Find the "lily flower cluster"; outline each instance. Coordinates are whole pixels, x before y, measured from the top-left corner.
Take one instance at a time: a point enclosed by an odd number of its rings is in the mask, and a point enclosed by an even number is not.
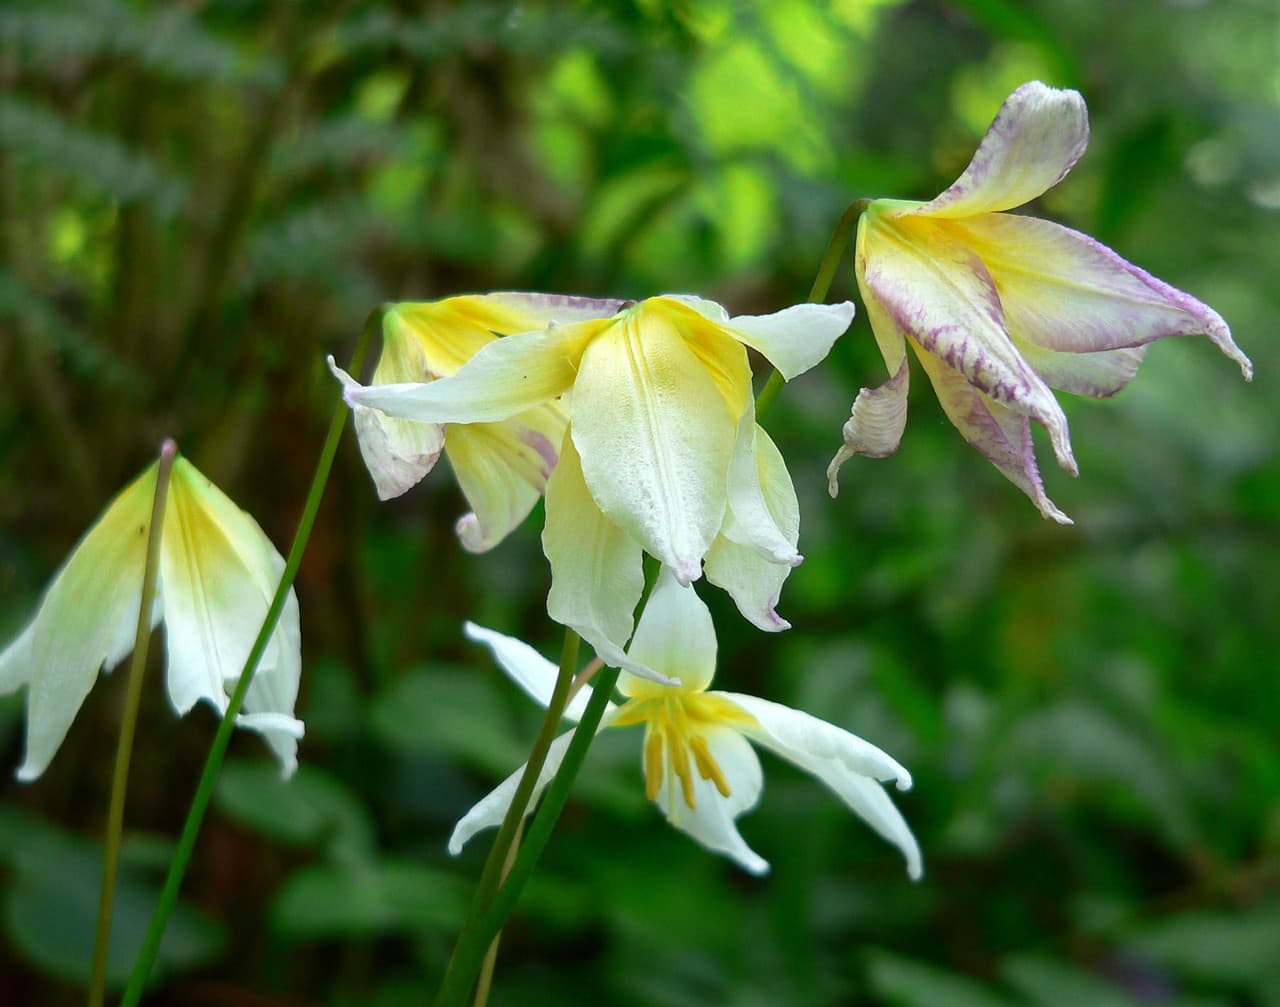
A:
[[[768,868],[737,831],[736,818],[757,804],[763,781],[753,742],[814,775],[902,854],[911,878],[922,875],[921,851],[883,784],[908,789],[911,775],[882,750],[832,724],[755,696],[708,690],[715,670],[718,637],[693,584],[702,578],[727,592],[744,618],[767,633],[791,628],[776,610],[786,578],[800,562],[798,499],[783,456],[756,418],[749,349],[789,381],[819,364],[852,322],[854,304],[800,304],[766,315],[733,315],[715,302],[679,293],[632,301],[506,291],[392,305],[383,312],[383,351],[368,386],[328,361],[353,412],[360,450],[381,499],[401,495],[447,457],[470,509],[456,524],[462,546],[476,553],[494,548],[545,498],[542,546],[550,567],[547,614],[588,641],[605,664],[622,670],[601,729],[644,725],[641,761],[645,792],[673,826],[756,874]],[[858,393],[827,477],[834,497],[838,468],[853,455],[885,456],[896,450],[906,423],[910,344],[953,425],[1051,519],[1069,521],[1046,495],[1033,452],[1030,421],[1045,428],[1060,466],[1075,474],[1066,417],[1051,388],[1105,399],[1133,378],[1148,344],[1167,335],[1205,335],[1250,376],[1251,367],[1218,314],[1077,231],[1012,212],[1060,182],[1085,151],[1089,126],[1082,96],[1038,83],[1024,85],[1007,98],[960,179],[931,201],[872,200],[858,223],[854,275],[890,378]],[[181,459],[165,521],[155,621],[166,624],[170,698],[181,713],[203,698],[222,710],[283,566],[259,526]],[[28,750],[21,776],[32,779],[47,765],[97,675],[123,658],[136,616],[154,466],[117,497],[57,575],[31,625],[0,656],[0,692],[28,685]],[[300,660],[293,594],[251,689],[242,723],[263,732],[289,771],[302,725],[292,717]],[[503,670],[538,702],[548,705],[558,670],[520,640],[467,623],[466,633],[489,648]],[[453,852],[507,814],[523,772],[521,768],[461,818],[448,845]],[[535,795],[550,781],[574,734],[555,740],[536,782]],[[642,610],[645,553],[658,561],[660,571]],[[591,692],[585,687],[564,715],[576,722]]]

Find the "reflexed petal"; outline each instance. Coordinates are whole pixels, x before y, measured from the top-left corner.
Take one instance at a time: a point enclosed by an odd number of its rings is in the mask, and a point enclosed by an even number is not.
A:
[[[565,437],[566,419],[557,407],[549,403],[502,422],[452,425],[448,429],[444,448],[463,493],[474,510],[460,519],[455,528],[464,547],[473,552],[484,552],[501,542],[527,515],[543,491],[557,460],[559,446]]]
[[[468,811],[456,825],[448,842],[448,849],[451,855],[458,855],[469,840],[477,833],[501,825],[510,806],[525,770],[522,765]],[[526,819],[535,808],[544,790],[560,767],[572,738],[576,732],[576,728],[557,737],[550,746],[543,766],[538,776],[525,812]]]
[[[897,762],[877,747],[838,727],[798,710],[755,697],[733,693],[714,693],[740,707],[754,718],[757,726],[744,728],[743,733],[824,782],[884,838],[898,847],[905,857],[909,874],[914,880],[922,875],[922,863],[919,847],[900,813],[877,781],[893,781],[900,790],[910,789],[911,775]]]
[[[587,322],[506,336],[488,344],[452,376],[422,384],[417,383],[356,387],[344,381],[344,395],[349,404],[378,408],[392,416],[432,423],[460,423],[491,422],[506,419],[565,393],[574,383],[577,362],[595,331],[609,322]],[[339,368],[330,360],[330,368],[338,375]]]
[[[722,796],[713,782],[694,773],[692,783],[697,807],[691,809],[685,803],[679,787],[672,788],[673,774],[667,773],[654,802],[672,825],[712,851],[728,856],[750,873],[760,875],[768,872],[769,864],[749,847],[738,832],[734,819],[756,806],[763,787],[762,772],[758,758],[748,742],[733,729],[722,727],[705,729],[702,733],[712,756],[722,771],[730,789],[730,796]]]
[[[948,417],[968,442],[985,456],[1012,482],[1031,498],[1044,517],[1066,524],[1073,522],[1046,496],[1035,459],[1032,437],[1027,418],[995,402],[970,385],[962,376],[929,354],[920,352],[919,358],[933,385],[939,401]]]
[[[955,218],[1015,208],[1039,196],[1062,179],[1085,151],[1089,136],[1087,110],[1082,96],[1077,91],[1051,88],[1038,81],[1022,85],[1005,100],[965,171],[950,187],[932,201],[907,212],[928,216]]]
[[[31,624],[0,655],[0,691],[9,692],[24,684],[28,685],[26,757],[17,775],[24,782],[38,778],[52,759],[101,669],[110,670],[132,650],[139,610],[144,563],[157,468],[153,463],[114,499],[74,549],[52,581]],[[159,601],[152,616],[153,626],[160,618]]]
[[[415,485],[434,467],[444,445],[445,428],[438,424],[430,424],[395,418],[375,409],[359,404],[352,406],[353,423],[362,457],[373,480],[379,499],[386,500],[399,496]],[[345,388],[360,389],[360,385],[339,367],[333,371]],[[405,380],[402,376],[382,381],[383,365],[381,360],[372,382],[376,385]],[[384,347],[383,361],[387,360],[387,347]]]
[[[827,470],[829,496],[835,498],[838,494],[838,472],[844,462],[855,455],[864,455],[875,458],[886,457],[897,450],[904,430],[907,416],[907,395],[909,379],[909,369],[905,356],[894,375],[882,385],[860,389],[851,408],[851,414],[842,427],[843,444],[831,461]]]
[[[486,646],[504,672],[536,702],[544,708],[548,706],[554,691],[558,673],[557,665],[547,660],[533,648],[519,639],[501,634],[467,621],[463,626],[466,637]],[[564,714],[564,718],[575,724],[580,719],[591,696],[591,686],[582,686],[568,705]],[[613,712],[614,704],[610,702],[606,709]]]
[[[898,327],[990,399],[1039,422],[1048,432],[1059,464],[1074,475],[1078,471],[1071,453],[1066,418],[1050,390],[1022,359],[1005,328],[1000,300],[985,266],[973,251],[953,239],[939,222],[906,218],[868,224],[866,287]]]
[[[600,510],[673,571],[685,585],[700,576],[701,562],[721,526],[726,504],[725,479],[737,426],[712,378],[686,345],[679,331],[656,312],[635,312],[596,337],[584,352],[574,389],[571,435],[580,456],[587,485]]]
[[[692,587],[680,585],[670,570],[662,567],[641,616],[627,653],[631,659],[680,682],[685,690],[700,691],[710,685],[715,669],[717,640],[710,613]],[[624,695],[633,696],[640,692],[641,683],[624,675],[619,680],[619,689]],[[643,691],[653,693],[654,686],[645,681]]]
[[[229,690],[238,679],[284,570],[284,561],[256,522],[181,456],[174,463],[166,513],[160,564],[160,584],[165,607],[168,693],[176,710],[183,715],[200,699],[206,699],[220,711],[226,710]],[[253,699],[245,704],[247,713],[292,716],[301,668],[299,619],[296,598],[291,590],[279,621],[269,641],[250,689]],[[271,730],[266,733],[287,774],[296,764],[296,732]]]
[[[780,454],[768,435],[756,422],[753,408],[745,411],[740,422],[728,473],[728,506],[720,534],[731,541],[754,549],[771,562],[797,566],[803,559],[797,551],[799,514],[793,485]],[[771,508],[779,509],[776,515]]]
[[[1224,320],[1207,305],[1159,280],[1086,235],[1049,221],[1008,214],[992,214],[948,224],[950,233],[975,249],[990,273],[1000,297],[1009,331],[1016,337],[1051,350],[1085,353],[1140,346],[1165,336],[1205,335],[1239,366],[1247,379],[1253,374],[1250,362],[1235,344]]]
[[[600,511],[587,488],[572,437],[566,434],[560,458],[546,486],[546,521],[542,537],[543,549],[551,567],[552,581],[546,607],[552,619],[575,630],[607,664],[665,682],[662,676],[626,656],[623,649],[633,630],[635,609],[643,592],[642,547]]]
[[[826,357],[836,339],[848,329],[855,310],[853,302],[846,301],[839,304],[799,304],[768,315],[733,317],[728,324],[730,329],[742,342],[763,354],[788,381],[810,369]]]

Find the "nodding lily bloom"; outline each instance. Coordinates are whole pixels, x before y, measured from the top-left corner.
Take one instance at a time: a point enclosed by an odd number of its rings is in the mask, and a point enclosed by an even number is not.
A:
[[[1155,278],[1084,234],[1045,220],[1005,212],[1034,199],[1060,181],[1083,154],[1088,140],[1087,110],[1081,94],[1032,82],[1017,89],[1003,104],[967,168],[952,186],[928,203],[883,199],[872,201],[858,223],[855,258],[856,279],[890,378],[884,385],[860,390],[843,430],[844,444],[829,466],[830,492],[836,495],[838,467],[853,454],[885,457],[897,448],[905,424],[908,375],[905,347],[910,342],[950,419],[963,436],[1033,500],[1043,515],[1064,523],[1071,522],[1046,496],[1034,458],[1029,420],[1040,423],[1048,433],[1058,464],[1076,475],[1065,415],[1049,388],[1100,398],[1113,396],[1134,376],[1148,343],[1169,335],[1205,335],[1251,379],[1252,365],[1234,343],[1225,321],[1208,306]]]
[[[561,324],[492,341],[451,377],[429,383],[360,387],[343,375],[348,402],[405,419],[441,424],[497,423],[557,399],[570,422],[548,485],[543,546],[553,573],[547,608],[552,618],[577,630],[608,663],[652,675],[624,654],[643,586],[642,551],[657,557],[686,586],[703,574],[730,592],[744,616],[773,632],[789,627],[773,610],[785,576],[802,559],[796,551],[798,519],[794,490],[779,453],[755,421],[747,346],[759,350],[787,380],[818,364],[852,319],[853,305],[798,305],[770,315],[730,317],[719,305],[694,297],[662,296],[627,305],[609,317]]]
[[[893,781],[901,791],[911,788],[910,774],[882,750],[838,727],[797,710],[748,695],[707,690],[715,670],[717,643],[710,613],[691,587],[681,586],[668,568],[662,569],[629,648],[632,658],[681,681],[680,687],[665,687],[622,671],[617,684],[625,702],[608,705],[600,730],[644,724],[642,768],[646,793],[670,823],[712,851],[726,855],[752,874],[766,873],[769,865],[741,838],[734,820],[757,804],[763,785],[761,765],[749,741],[772,751],[822,781],[854,812],[903,853],[910,878],[922,876],[922,860],[917,842],[881,783]],[[558,668],[523,642],[468,623],[466,635],[488,646],[502,669],[538,703],[549,703]],[[522,767],[475,805],[458,823],[449,841],[449,851],[456,855],[475,833],[501,824],[523,773]],[[570,731],[554,740],[530,801],[530,810],[558,769],[574,732]],[[566,709],[565,718],[576,723],[585,709],[591,688],[583,687]]]
[[[27,686],[26,756],[17,776],[31,781],[43,774],[101,671],[111,671],[132,651],[141,603],[145,561],[159,463],[153,463],[112,501],[56,574],[31,622],[0,655],[0,695]],[[167,690],[172,705],[182,716],[203,698],[221,712],[225,710],[286,564],[257,523],[183,458],[173,462],[163,519],[152,626],[164,621],[167,658]],[[288,777],[297,768],[296,749],[304,727],[293,715],[301,666],[298,605],[292,589],[247,693],[238,724],[262,733]]]
[[[417,484],[435,465],[442,451],[448,458],[461,489],[472,510],[457,521],[456,530],[463,547],[473,552],[484,552],[496,545],[525,518],[544,490],[547,478],[555,465],[567,422],[562,411],[550,401],[492,422],[448,426],[400,419],[355,403],[353,421],[362,454],[380,499],[395,498]],[[429,381],[454,374],[483,347],[501,336],[544,328],[552,321],[569,322],[614,314],[622,302],[532,293],[500,292],[481,295],[463,295],[430,302],[406,302],[389,305],[383,315],[382,351],[371,382],[375,386]]]

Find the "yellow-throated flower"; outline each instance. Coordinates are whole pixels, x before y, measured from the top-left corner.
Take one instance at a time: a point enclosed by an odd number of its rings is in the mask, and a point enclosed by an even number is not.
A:
[[[476,553],[491,549],[524,519],[542,493],[563,439],[567,419],[554,403],[543,403],[497,421],[451,426],[396,418],[355,403],[352,417],[361,452],[381,500],[402,495],[432,470],[442,452],[448,457],[460,487],[472,510],[457,521],[456,531],[464,547]],[[372,379],[372,385],[424,382],[452,375],[483,347],[499,337],[546,327],[552,321],[567,322],[612,315],[622,302],[532,293],[500,292],[481,295],[463,295],[430,302],[404,302],[391,305],[384,311],[382,351]]]
[[[33,619],[0,655],[0,695],[27,686],[26,756],[17,776],[25,781],[37,778],[51,761],[100,671],[110,671],[132,651],[139,614],[145,561],[159,462],[152,464],[111,502],[55,575]],[[259,526],[183,457],[173,462],[164,513],[152,624],[165,623],[168,698],[181,716],[202,699],[224,712],[283,572],[284,561]],[[296,749],[304,727],[293,715],[301,663],[298,605],[292,590],[247,693],[239,724],[262,733],[288,776],[296,767]]]
[[[711,850],[725,854],[752,873],[765,873],[769,865],[744,842],[734,820],[755,806],[763,787],[761,765],[749,741],[768,749],[821,780],[878,833],[901,851],[913,880],[922,874],[921,854],[915,838],[881,783],[892,780],[901,791],[911,787],[910,773],[883,751],[842,729],[797,710],[748,695],[707,690],[715,670],[717,642],[709,612],[691,587],[681,586],[665,567],[642,614],[629,650],[632,658],[683,682],[679,687],[665,687],[623,672],[617,685],[626,702],[608,707],[600,728],[645,725],[642,762],[645,790],[671,824]],[[466,634],[488,646],[504,671],[538,702],[546,705],[553,691],[558,669],[523,642],[467,623]],[[449,841],[449,850],[456,855],[473,835],[502,822],[524,769],[518,770],[460,819]],[[573,734],[571,730],[554,741],[535,789],[530,809],[559,767]],[[565,718],[576,723],[589,699],[589,686],[575,696]]]
[[[784,579],[800,558],[796,550],[798,519],[794,490],[779,453],[755,422],[747,346],[760,350],[787,380],[818,364],[852,319],[853,304],[795,306],[770,315],[730,317],[719,305],[694,297],[662,296],[631,304],[610,317],[553,326],[491,341],[451,377],[430,383],[359,387],[345,377],[347,401],[398,417],[432,423],[494,423],[556,399],[570,421],[557,464],[548,483],[543,545],[553,573],[547,609],[554,619],[577,630],[607,662],[651,674],[623,654],[643,587],[642,550],[658,558],[686,585],[705,572],[710,581],[728,590],[745,616],[763,628],[777,631],[789,625],[773,612]]]
[[[858,223],[855,275],[890,381],[859,392],[843,430],[844,443],[827,470],[833,497],[839,465],[854,454],[884,457],[897,449],[905,422],[908,374],[904,344],[911,343],[952,424],[1048,517],[1069,524],[1069,519],[1046,497],[1034,457],[1029,419],[1047,429],[1059,465],[1075,475],[1066,419],[1050,388],[1101,398],[1116,394],[1134,375],[1148,343],[1169,335],[1205,335],[1251,377],[1251,364],[1233,342],[1228,326],[1213,309],[1145,272],[1088,236],[1049,221],[1005,213],[1039,196],[1063,178],[1086,149],[1088,137],[1087,111],[1081,94],[1032,82],[1017,89],[1003,104],[965,171],[951,187],[927,203],[883,199],[873,201]]]

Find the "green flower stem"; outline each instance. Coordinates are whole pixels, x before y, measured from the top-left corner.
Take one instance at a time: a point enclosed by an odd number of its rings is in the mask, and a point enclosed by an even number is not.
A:
[[[559,770],[548,786],[540,806],[527,831],[519,853],[506,879],[475,926],[461,936],[453,960],[458,963],[451,980],[447,975],[436,1002],[437,1007],[462,1007],[480,962],[494,936],[499,932],[532,874],[553,830],[600,723],[619,676],[619,669],[606,667],[596,676],[591,698],[570,742]]]
[[[825,302],[845,249],[861,215],[873,200],[864,198],[852,202],[843,213],[834,230],[807,299],[811,303],[821,303]],[[774,370],[756,400],[756,417],[760,420],[771,407],[784,382],[780,373]]]
[[[137,1007],[151,972],[167,923],[176,903],[181,885],[240,710],[256,669],[277,623],[297,574],[315,521],[345,424],[348,410],[340,396],[334,411],[282,576],[259,633],[249,654],[214,738],[201,775],[159,899],[121,1001],[121,1007]],[[380,306],[366,319],[348,367],[350,373],[359,374],[373,334],[379,328],[383,310]]]
[[[173,439],[165,439],[160,450],[145,558],[138,620],[112,779],[105,844],[103,874],[87,1003],[91,1007],[102,1007],[105,995],[106,970],[121,838],[130,764],[152,631],[151,615],[156,591],[165,509],[172,466],[177,453],[177,447]]]
[[[524,819],[533,791],[568,703],[578,657],[580,638],[576,632],[566,627],[556,683],[545,715],[511,804],[504,818],[483,869],[470,907],[437,993],[436,1003],[456,1002],[461,1004],[474,983],[480,958],[468,963],[461,956],[464,947],[470,947],[476,924],[488,908],[501,884],[508,853],[516,839],[517,830]],[[484,955],[495,934],[495,929],[480,947],[480,956]]]

